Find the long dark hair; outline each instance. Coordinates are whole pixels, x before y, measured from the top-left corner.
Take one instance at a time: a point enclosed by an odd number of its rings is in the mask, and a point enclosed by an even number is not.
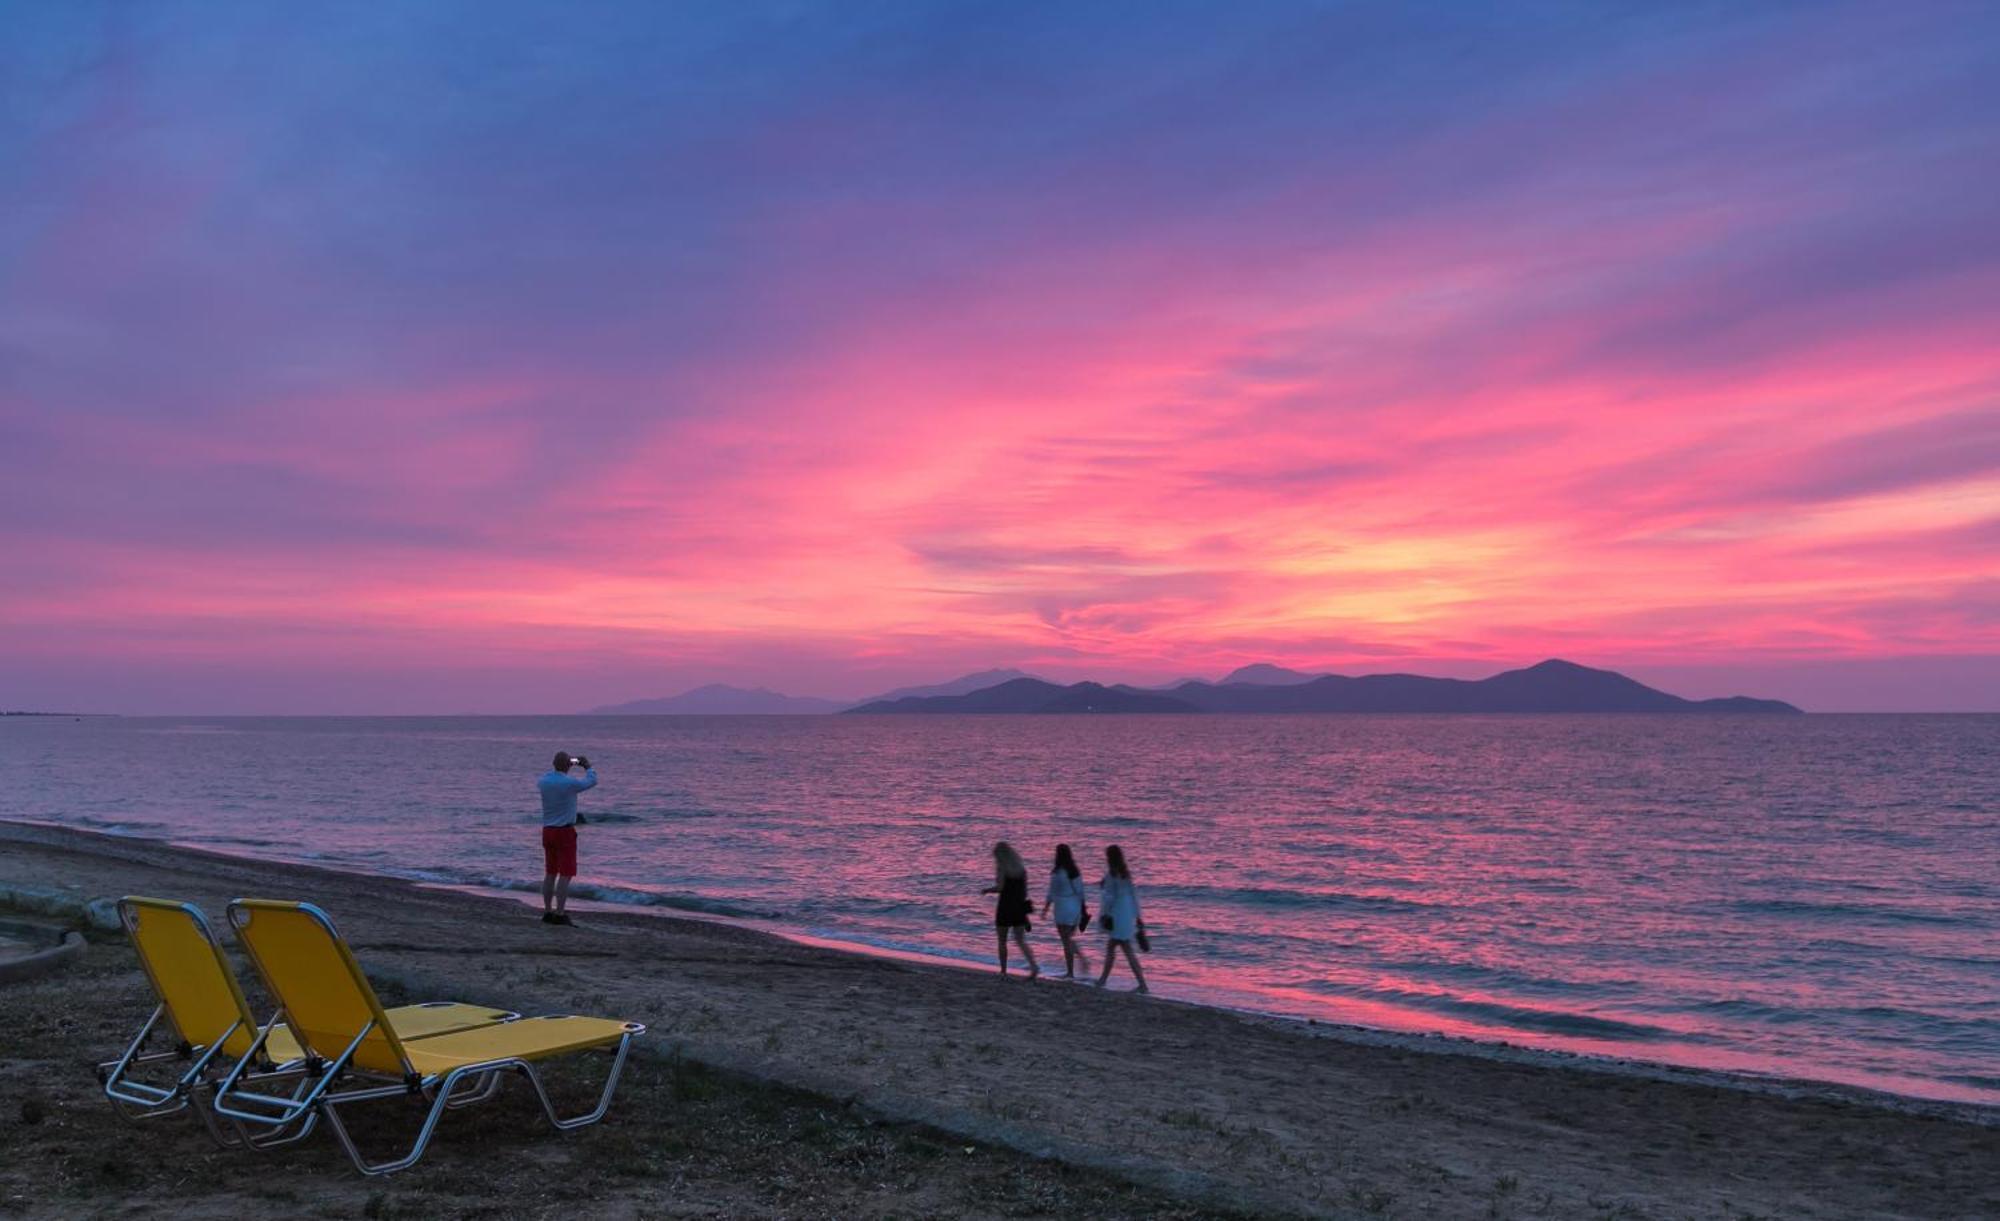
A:
[[[1131,877],[1121,846],[1111,845],[1106,848],[1106,861],[1111,875],[1130,881]]]
[[[1075,860],[1070,846],[1066,843],[1060,843],[1056,847],[1054,868],[1063,871],[1073,880],[1080,878],[1080,869]]]

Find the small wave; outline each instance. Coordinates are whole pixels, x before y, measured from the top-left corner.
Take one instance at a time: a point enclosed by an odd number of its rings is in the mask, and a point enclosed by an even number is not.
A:
[[[1814,1013],[1788,1007],[1782,1007],[1739,997],[1704,1002],[1683,1007],[1685,1012],[1697,1014],[1750,1020],[1780,1025],[1812,1020]]]
[[[928,919],[938,919],[938,912],[927,903],[911,900],[857,894],[839,896],[827,906],[837,910],[842,918],[851,917],[883,916],[898,918],[910,918],[914,913]]]
[[[1972,955],[1930,954],[1915,954],[1910,956],[1916,960],[1954,966],[1970,966],[2000,968],[2000,957]]]
[[[1201,885],[1157,885],[1146,888],[1145,894],[1150,898],[1156,898],[1234,903],[1273,909],[1328,908],[1381,913],[1400,911],[1435,910],[1439,905],[1426,902],[1383,895],[1369,895],[1335,891],[1316,891],[1246,887],[1221,887]]]
[[[1631,979],[1609,979],[1587,980],[1528,974],[1507,966],[1491,966],[1445,959],[1384,957],[1371,960],[1372,966],[1407,977],[1481,985],[1498,990],[1512,992],[1530,991],[1554,993],[1578,999],[1633,994],[1644,990],[1641,981]]]
[[[1951,1025],[1986,1031],[2000,1031],[2000,1019],[1984,1018],[1964,1018],[1930,1011],[1883,1005],[1830,1007],[1821,1011],[1830,1014],[1875,1019],[1907,1020],[1922,1024]]]
[[[595,883],[580,883],[571,885],[569,893],[572,898],[636,907],[657,907],[744,919],[782,919],[782,913],[754,908],[697,895],[675,894]],[[449,869],[401,869],[385,871],[406,880],[438,885],[467,886],[524,893],[535,893],[541,890],[541,881]]]
[[[954,946],[943,947],[853,930],[848,928],[808,927],[801,930],[805,936],[895,954],[917,955],[922,957],[988,965],[993,961],[990,949],[970,950]]]
[[[1885,1005],[1796,1008],[1739,997],[1680,1007],[1678,1011],[1708,1017],[1718,1017],[1773,1026],[1809,1025],[1818,1028],[1840,1027],[1849,1038],[1900,1047],[1915,1033],[1934,1044],[1961,1044],[1974,1049],[1994,1046],[1995,1036],[2000,1033],[2000,1019],[1956,1015]]]
[[[107,819],[86,816],[68,820],[75,825],[87,827],[96,832],[115,837],[126,838],[158,838],[160,833],[171,831],[167,824],[144,820]]]
[[[669,894],[603,885],[584,884],[572,886],[570,893],[573,897],[630,906],[659,907],[738,918],[782,920],[784,913],[749,907],[696,895]],[[521,888],[532,892],[540,889],[539,883],[528,883]]]
[[[1441,1011],[1503,1027],[1539,1033],[1629,1042],[1655,1041],[1675,1034],[1659,1026],[1565,1010],[1543,1009],[1498,1001],[1415,992],[1401,989],[1365,989],[1359,994],[1426,1010]]]
[[[625,906],[656,907],[743,919],[782,919],[782,913],[693,895],[667,894],[603,885],[582,884],[571,887],[570,893],[573,897]],[[518,889],[531,893],[540,890],[539,883],[529,883],[507,889]]]
[[[729,812],[721,810],[661,808],[642,812],[584,810],[587,825],[606,824],[614,825],[648,823],[655,824],[669,824],[698,819],[729,816]],[[513,818],[513,811],[500,812],[504,817]]]
[[[1820,902],[1797,900],[1761,899],[1735,901],[1725,905],[1726,910],[1743,914],[1868,922],[1956,925],[1968,923],[1964,918],[1944,913],[1864,903]]]
[[[197,725],[148,726],[140,728],[139,732],[149,734],[172,735],[241,734],[249,731],[237,727],[220,725]]]
[[[1839,839],[1851,843],[1861,843],[1877,846],[1901,848],[1923,848],[1934,842],[1932,836],[1887,828],[1869,827],[1846,827],[1835,833]]]

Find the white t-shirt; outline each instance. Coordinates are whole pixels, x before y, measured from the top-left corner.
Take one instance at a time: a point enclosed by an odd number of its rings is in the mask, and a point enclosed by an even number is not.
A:
[[[1132,940],[1142,919],[1135,884],[1129,879],[1108,875],[1100,882],[1102,911],[1099,924],[1109,939],[1121,941]]]
[[[1047,895],[1056,924],[1073,926],[1080,921],[1084,897],[1084,887],[1079,878],[1072,878],[1064,869],[1056,868],[1051,872]]]

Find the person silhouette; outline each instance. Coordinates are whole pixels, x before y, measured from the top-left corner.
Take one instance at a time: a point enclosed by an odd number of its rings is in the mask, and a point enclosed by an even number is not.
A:
[[[586,822],[577,808],[577,795],[594,787],[599,782],[588,759],[579,755],[574,760],[565,750],[554,754],[551,770],[541,776],[537,783],[542,806],[542,839],[545,862],[545,874],[542,891],[544,903],[543,923],[559,925],[574,924],[566,912],[568,892],[577,870],[577,826]],[[585,769],[581,779],[568,774],[575,765]]]
[[[1026,867],[1018,852],[1006,841],[995,843],[993,850],[996,884],[981,893],[998,895],[995,913],[999,967],[1004,976],[1008,971],[1008,942],[1010,933],[1029,966],[1029,979],[1039,975],[1039,968],[1025,935],[1031,930],[1030,918],[1032,903],[1028,896]]]
[[[1134,945],[1145,948],[1146,937],[1135,885],[1121,848],[1113,844],[1106,849],[1107,872],[1101,883],[1101,912],[1099,923],[1107,938],[1106,957],[1096,984],[1100,988],[1106,985],[1121,948],[1137,982],[1137,992],[1144,993],[1149,991]]]
[[[1065,959],[1065,978],[1074,978],[1079,965],[1086,974],[1089,969],[1086,956],[1076,937],[1087,917],[1084,886],[1081,881],[1080,870],[1067,843],[1057,844],[1054,862],[1042,911],[1045,916],[1053,912]]]

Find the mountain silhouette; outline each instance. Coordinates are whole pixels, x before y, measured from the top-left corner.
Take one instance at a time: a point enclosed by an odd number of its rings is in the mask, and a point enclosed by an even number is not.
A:
[[[961,695],[902,698],[868,703],[845,711],[851,714],[965,713],[1189,713],[1200,710],[1179,698],[1122,686],[1110,687],[1090,681],[1063,686],[1027,676]]]
[[[1255,663],[1241,667],[1222,678],[1219,685],[1242,684],[1268,686],[1293,685],[1310,681],[1321,676],[1298,671],[1268,663]]]
[[[1350,676],[1329,675],[1280,686],[1190,681],[1163,693],[1087,682],[1065,687],[1035,679],[1018,679],[964,695],[908,698],[870,703],[846,711],[854,713],[1034,713],[1083,712],[1380,713],[1723,713],[1796,714],[1801,710],[1785,702],[1738,696],[1721,699],[1689,700],[1651,688],[1621,674],[1555,659],[1476,681],[1398,674]]]
[[[833,713],[847,706],[841,702],[807,697],[792,697],[761,688],[748,689],[721,684],[709,684],[670,697],[640,700],[594,708],[586,715],[785,715]]]
[[[1015,679],[1033,677],[1020,670],[1008,668],[988,670],[965,675],[947,682],[901,688],[853,702],[858,705],[912,698],[961,695],[995,686]]]

